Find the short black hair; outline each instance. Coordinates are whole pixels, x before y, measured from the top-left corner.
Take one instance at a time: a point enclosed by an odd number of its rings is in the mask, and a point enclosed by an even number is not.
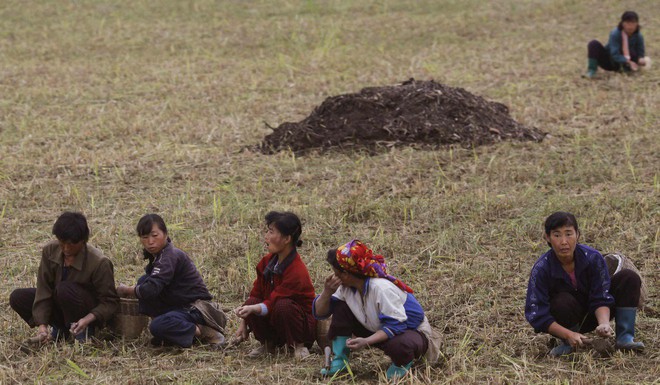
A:
[[[144,236],[150,234],[154,225],[155,223],[164,234],[168,234],[166,225],[162,217],[157,214],[146,214],[140,219],[136,227],[136,231],[138,236]]]
[[[622,14],[621,19],[618,25],[618,30],[622,30],[623,28],[623,22],[634,22],[639,23],[639,18],[637,13],[633,11],[627,11]],[[634,33],[638,33],[640,31],[641,27],[638,23],[638,26]]]
[[[264,218],[267,226],[273,225],[283,236],[292,236],[292,244],[294,247],[298,247],[302,246],[303,242],[300,238],[302,231],[302,225],[298,216],[291,212],[285,212],[269,211]]]
[[[547,217],[544,224],[545,230],[545,234],[549,235],[552,230],[565,226],[573,226],[577,233],[579,231],[578,222],[573,214],[566,212],[559,211],[554,213]]]
[[[61,241],[74,243],[87,242],[89,238],[90,232],[86,218],[82,213],[76,212],[63,212],[57,219],[52,228],[52,233],[57,239]]]

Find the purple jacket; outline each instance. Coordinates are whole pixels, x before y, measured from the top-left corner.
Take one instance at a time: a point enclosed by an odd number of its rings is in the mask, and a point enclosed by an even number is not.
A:
[[[614,305],[614,299],[609,292],[610,284],[610,278],[604,258],[598,251],[585,245],[578,244],[574,253],[575,263],[575,274],[577,282],[577,290],[573,287],[569,276],[562,267],[560,262],[552,249],[541,256],[536,262],[531,271],[528,285],[525,309],[525,316],[536,332],[547,332],[549,326],[556,320],[550,313],[550,300],[559,293],[568,292],[572,294],[584,308],[593,313],[599,307],[606,306],[610,307]]]
[[[153,317],[163,314],[169,311],[188,307],[197,300],[211,300],[212,297],[204,283],[201,275],[187,254],[173,245],[168,238],[168,243],[158,255],[154,257],[145,252],[145,256],[149,258],[149,263],[145,269],[146,275],[139,279],[135,289],[135,294],[141,303],[140,308],[143,313]]]

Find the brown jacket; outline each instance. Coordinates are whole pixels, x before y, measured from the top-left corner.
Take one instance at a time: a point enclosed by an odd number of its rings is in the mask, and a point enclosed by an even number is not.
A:
[[[118,309],[119,305],[119,298],[116,292],[112,262],[98,249],[86,244],[76,257],[68,274],[67,281],[78,283],[88,290],[96,300],[98,304],[89,312],[96,316],[98,322],[103,323],[111,318]],[[47,243],[42,250],[42,256],[37,277],[37,286],[35,300],[33,306],[33,317],[36,324],[48,324],[51,317],[53,305],[53,295],[56,284],[62,281],[63,254],[58,241],[54,240]]]

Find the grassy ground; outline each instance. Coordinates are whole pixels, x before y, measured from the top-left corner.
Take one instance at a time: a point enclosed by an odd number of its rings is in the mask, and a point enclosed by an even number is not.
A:
[[[0,5],[0,297],[7,298],[13,288],[34,285],[41,244],[49,240],[52,223],[62,210],[81,210],[88,216],[93,234],[91,241],[114,260],[117,282],[132,283],[144,267],[133,228],[142,213],[160,212],[169,224],[175,244],[193,256],[211,291],[229,309],[244,300],[254,275],[253,266],[262,254],[262,216],[270,209],[293,210],[305,220],[302,253],[319,291],[329,270],[323,261],[325,250],[357,236],[388,256],[393,271],[414,287],[433,324],[444,332],[445,363],[435,368],[419,368],[405,383],[461,384],[482,383],[659,383],[660,320],[655,312],[639,314],[637,337],[649,346],[645,355],[593,359],[587,352],[563,361],[542,357],[550,337],[534,334],[522,315],[526,282],[533,261],[547,249],[541,238],[543,218],[556,209],[575,211],[583,229],[583,242],[605,251],[619,250],[636,261],[649,283],[651,307],[658,307],[660,166],[660,137],[658,133],[659,69],[635,77],[600,73],[598,81],[579,79],[585,65],[586,44],[591,38],[605,39],[624,10],[618,1],[531,0],[355,1],[133,1],[5,1]],[[509,105],[515,119],[551,133],[543,143],[506,143],[474,149],[452,148],[435,151],[397,149],[374,156],[335,153],[297,158],[288,153],[266,156],[242,150],[270,132],[265,125],[300,120],[326,97],[375,85],[393,84],[411,77],[440,81]],[[31,355],[18,351],[18,343],[32,334],[3,300],[0,321],[0,383],[319,383],[320,356],[298,365],[287,357],[247,360],[248,344],[221,354],[200,349],[160,352],[146,346],[147,336],[134,343],[112,342],[104,345],[47,347]],[[381,381],[388,361],[378,352],[366,351],[352,360],[356,384]],[[650,56],[656,56],[660,9],[646,1],[628,1],[628,7],[639,11]]]

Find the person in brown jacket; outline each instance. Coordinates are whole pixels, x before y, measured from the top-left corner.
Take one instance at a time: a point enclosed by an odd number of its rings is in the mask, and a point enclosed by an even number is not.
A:
[[[116,292],[112,262],[99,250],[87,244],[90,232],[85,218],[81,213],[65,212],[55,222],[52,232],[57,239],[49,242],[43,247],[41,261],[38,271],[36,288],[15,289],[10,296],[10,305],[30,327],[38,327],[37,335],[29,340],[32,342],[41,343],[68,337],[71,333],[79,342],[84,342],[94,334],[95,328],[107,322],[118,309],[119,298]],[[48,331],[49,324],[52,329]]]

